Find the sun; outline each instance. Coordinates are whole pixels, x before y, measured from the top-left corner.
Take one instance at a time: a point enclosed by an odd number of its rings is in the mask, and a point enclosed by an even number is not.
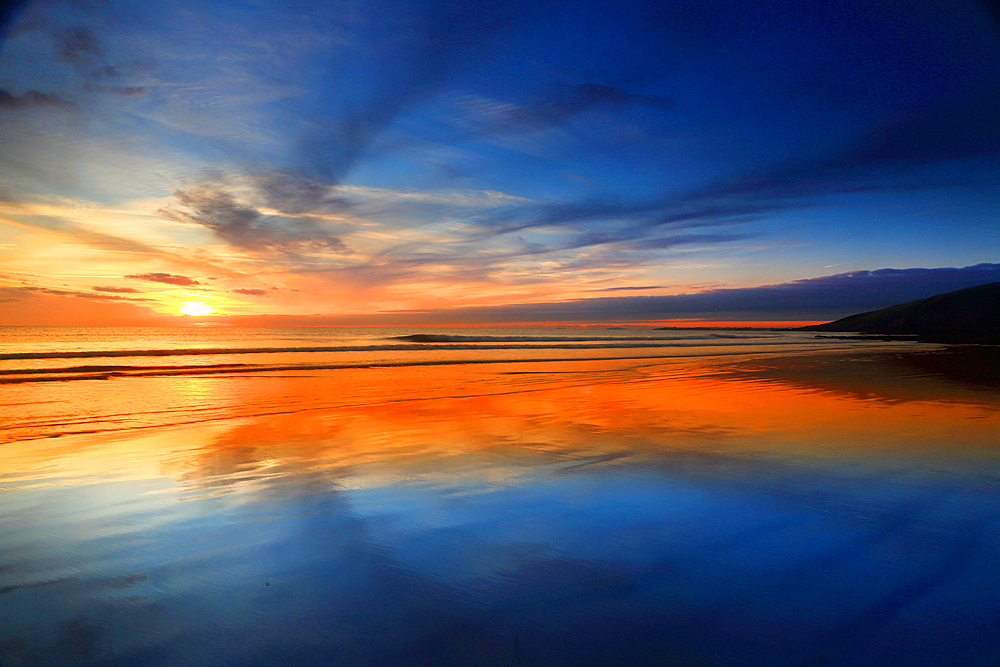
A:
[[[215,312],[213,308],[203,303],[195,302],[182,303],[180,310],[183,314],[193,316],[204,316]]]

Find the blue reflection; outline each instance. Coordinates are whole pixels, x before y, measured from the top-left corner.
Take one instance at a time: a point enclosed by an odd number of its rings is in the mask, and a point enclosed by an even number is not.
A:
[[[749,416],[743,430],[684,422],[678,435],[643,402],[645,383],[622,384],[614,395],[625,431],[595,430],[592,411],[579,408],[557,428],[548,407],[514,413],[512,404],[475,402],[462,416],[467,433],[445,433],[462,399],[400,413],[364,408],[237,421],[230,426],[161,429],[157,441],[179,447],[155,454],[163,474],[136,478],[51,472],[52,462],[8,479],[0,509],[0,664],[54,666],[491,665],[546,666],[614,665],[769,666],[995,665],[1000,659],[1000,643],[993,625],[1000,612],[1000,476],[995,473],[997,404],[994,389],[963,388],[964,401],[925,402],[911,396],[899,372],[880,401],[842,391],[845,424],[821,442],[870,437],[871,454],[863,447],[842,451],[754,447],[752,438],[786,436],[794,430],[753,432]],[[879,445],[877,423],[895,411],[951,428],[955,452],[945,457]],[[785,365],[762,370],[757,359],[734,392],[783,378],[810,400],[832,387]],[[84,457],[83,440],[66,440],[63,457]],[[510,435],[531,430],[533,441],[509,444]],[[540,414],[551,420],[547,432],[537,429]],[[597,406],[601,392],[578,399]],[[431,446],[448,435],[448,448]]]

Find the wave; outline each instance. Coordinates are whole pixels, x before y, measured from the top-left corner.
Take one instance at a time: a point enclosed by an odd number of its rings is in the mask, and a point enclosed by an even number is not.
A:
[[[136,350],[90,350],[6,353],[0,354],[0,360],[55,359],[84,358],[109,358],[132,357],[203,355],[244,354],[307,352],[366,351],[380,349],[386,346],[323,346],[321,347],[277,347],[255,348],[238,347],[222,348],[167,348]],[[405,349],[404,345],[398,348]]]
[[[398,340],[416,343],[497,343],[508,342],[512,343],[523,342],[610,342],[623,341],[627,342],[644,341],[662,343],[668,343],[672,341],[723,339],[737,339],[741,340],[761,338],[772,338],[776,336],[719,334],[711,333],[699,335],[663,337],[635,336],[618,336],[608,337],[592,336],[578,337],[556,336],[498,336],[482,335],[478,336],[442,334],[412,334],[393,337],[388,340]]]
[[[89,350],[1,353],[0,361],[55,359],[151,357],[213,355],[285,354],[293,353],[405,351],[449,349],[454,350],[526,349],[578,349],[648,347],[669,347],[682,346],[693,341],[709,341],[721,338],[745,339],[741,337],[711,336],[701,336],[662,338],[638,337],[526,337],[468,336],[416,334],[408,336],[395,337],[389,340],[406,340],[410,344],[386,344],[374,345],[248,348],[244,347],[212,348],[167,348],[136,350]],[[550,343],[547,345],[533,345],[527,343]]]
[[[124,378],[131,377],[184,376],[351,369],[476,364],[519,363],[608,360],[608,356],[556,356],[534,357],[509,356],[501,358],[494,357],[438,359],[419,358],[400,360],[338,360],[292,363],[256,363],[187,364],[164,366],[98,365],[0,370],[0,384]],[[658,351],[647,354],[631,354],[626,357],[611,357],[633,359],[660,359],[672,357],[667,349],[679,350],[710,346],[700,345],[624,345],[595,344],[591,345],[544,345],[489,346],[449,345],[445,350],[623,350],[654,349]],[[720,356],[746,354],[746,346],[721,344],[710,347],[716,348],[707,356]],[[757,346],[779,347],[786,344],[782,342],[756,343]],[[419,348],[439,350],[443,348],[429,345]],[[814,341],[800,341],[807,344]]]
[[[142,367],[138,366],[108,367],[104,370],[73,371],[73,369],[43,369],[37,374],[20,377],[1,377],[13,373],[9,371],[0,371],[0,384],[18,384],[32,382],[45,382],[83,380],[109,380],[114,378],[188,376],[295,371],[308,371],[431,366],[471,365],[476,364],[607,361],[607,357],[552,357],[540,358],[470,359],[420,360],[344,363],[252,365],[246,364],[233,364]],[[663,359],[663,355],[628,356],[627,359]],[[712,356],[735,355],[744,353],[738,350],[717,354]],[[82,369],[99,367],[78,367]]]

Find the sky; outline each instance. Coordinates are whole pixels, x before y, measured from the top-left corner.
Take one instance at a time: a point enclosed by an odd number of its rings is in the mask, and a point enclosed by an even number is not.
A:
[[[0,41],[0,325],[242,324],[247,325],[392,325],[644,323],[662,325],[820,322],[1000,279],[1000,9],[986,0],[769,0],[587,1],[372,1],[26,0],[6,7]]]

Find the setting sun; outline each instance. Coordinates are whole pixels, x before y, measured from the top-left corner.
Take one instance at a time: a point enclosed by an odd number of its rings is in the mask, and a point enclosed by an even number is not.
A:
[[[182,314],[193,316],[204,316],[215,312],[213,308],[205,304],[196,302],[183,303],[181,309]]]

